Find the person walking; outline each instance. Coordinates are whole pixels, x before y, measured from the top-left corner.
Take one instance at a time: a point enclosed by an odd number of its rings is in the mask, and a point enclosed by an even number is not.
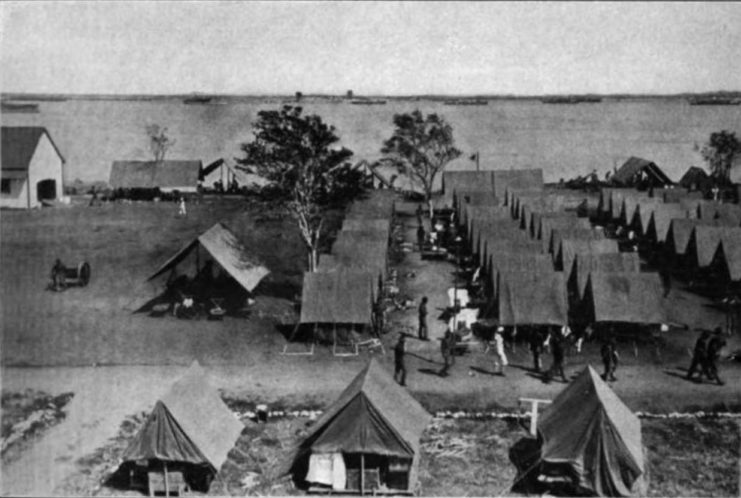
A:
[[[568,382],[565,375],[564,368],[564,357],[565,353],[564,348],[564,340],[557,331],[551,334],[551,341],[550,341],[553,360],[552,366],[546,374],[545,379],[546,383],[550,382],[557,374],[560,375],[564,383]]]
[[[405,365],[405,336],[401,334],[394,348],[395,369],[394,374],[394,380],[398,382],[402,386],[406,386],[406,375],[407,373]]]
[[[530,348],[533,358],[533,368],[535,372],[540,373],[542,368],[541,360],[541,356],[543,351],[544,344],[544,340],[543,335],[540,330],[535,329],[531,331],[529,339],[529,343]]]
[[[496,330],[494,337],[495,348],[497,369],[497,373],[501,375],[501,376],[505,376],[504,367],[508,366],[508,361],[506,356],[504,344],[504,328],[500,325]]]
[[[604,372],[602,376],[603,380],[608,381],[616,381],[615,372],[618,364],[619,356],[616,347],[615,341],[613,337],[610,337],[604,341],[601,350],[601,355],[604,368]]]
[[[703,330],[700,336],[697,340],[694,347],[691,363],[686,376],[687,380],[692,380],[696,370],[699,374],[699,381],[702,381],[702,376],[705,371],[708,344],[710,337],[710,331],[706,330]]]
[[[708,344],[706,360],[706,374],[710,380],[714,380],[719,385],[723,385],[726,383],[721,380],[719,376],[717,363],[720,358],[720,352],[726,344],[726,341],[723,337],[721,327],[716,327],[714,331],[713,335]]]
[[[417,239],[420,252],[422,252],[424,248],[425,239],[426,233],[425,235],[425,230],[422,224],[420,223],[417,229]]]
[[[443,368],[440,373],[441,376],[447,376],[453,361],[452,358],[452,353],[453,353],[451,345],[452,341],[454,341],[454,336],[452,332],[448,329],[445,334],[441,341],[441,352],[444,364]]]
[[[427,306],[428,300],[427,296],[424,296],[421,300],[420,304],[418,308],[418,319],[419,323],[418,334],[419,339],[421,340],[428,341],[427,313],[428,314]]]
[[[187,216],[186,202],[184,197],[181,197],[179,203],[179,210],[178,215],[183,216]]]

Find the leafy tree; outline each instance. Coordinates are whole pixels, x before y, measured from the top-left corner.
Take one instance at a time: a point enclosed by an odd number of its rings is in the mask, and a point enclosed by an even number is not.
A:
[[[395,114],[393,118],[395,129],[391,137],[384,142],[381,152],[385,155],[383,161],[388,162],[396,166],[400,174],[407,176],[415,183],[421,185],[431,216],[433,215],[432,200],[433,187],[436,176],[441,173],[450,161],[455,159],[462,154],[454,145],[453,130],[443,117],[433,113],[424,117],[418,109],[411,113]]]
[[[146,132],[149,138],[151,152],[153,153],[155,162],[161,162],[163,161],[168,150],[175,144],[175,140],[167,136],[167,127],[161,127],[156,124],[146,126]]]
[[[318,115],[302,115],[302,108],[288,105],[279,110],[259,111],[257,120],[253,125],[254,140],[240,146],[246,157],[237,159],[237,162],[272,182],[271,187],[276,199],[286,205],[296,220],[307,249],[309,271],[316,271],[317,255],[323,222],[323,207],[342,199],[347,200],[357,193],[358,184],[353,174],[349,173],[348,159],[354,154],[350,150],[337,145],[339,139],[333,126],[325,124]]]
[[[721,182],[726,183],[730,183],[730,171],[736,157],[741,156],[741,143],[734,133],[724,130],[723,131],[711,133],[708,143],[703,148],[701,151],[703,158],[708,164],[711,171],[711,175]]]

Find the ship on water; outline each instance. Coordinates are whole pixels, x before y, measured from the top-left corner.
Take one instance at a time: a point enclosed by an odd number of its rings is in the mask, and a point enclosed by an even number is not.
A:
[[[461,99],[453,99],[445,100],[443,105],[462,105],[477,106],[488,105],[488,100],[484,99],[468,99],[465,98]]]
[[[689,105],[741,105],[741,99],[736,98],[718,97],[697,97],[688,99]]]
[[[212,101],[212,97],[206,95],[198,94],[194,94],[190,96],[183,99],[184,104],[207,104]]]
[[[590,103],[598,103],[602,101],[602,97],[590,96],[555,96],[553,97],[546,97],[541,99],[542,102],[546,104],[567,104]]]
[[[358,98],[350,101],[351,104],[356,105],[384,105],[388,102],[383,99]]]
[[[15,102],[3,101],[1,104],[0,109],[2,112],[9,113],[39,113],[39,104],[35,103]]]

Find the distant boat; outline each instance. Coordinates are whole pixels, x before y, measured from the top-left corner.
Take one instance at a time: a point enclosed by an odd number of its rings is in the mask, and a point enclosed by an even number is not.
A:
[[[540,100],[546,104],[567,104],[590,103],[598,103],[602,101],[602,97],[584,96],[559,96],[555,97],[547,97]]]
[[[488,105],[488,100],[484,99],[453,99],[444,101],[444,105],[475,105],[479,106],[484,105]]]
[[[354,105],[384,105],[388,102],[387,101],[382,99],[354,99],[349,102]]]
[[[741,99],[737,99],[722,97],[697,97],[688,99],[690,105],[741,105]]]
[[[39,113],[39,104],[35,103],[11,102],[1,102],[1,108],[2,112],[13,113]]]
[[[186,104],[207,104],[212,101],[212,97],[203,95],[194,95],[184,99],[183,102]]]

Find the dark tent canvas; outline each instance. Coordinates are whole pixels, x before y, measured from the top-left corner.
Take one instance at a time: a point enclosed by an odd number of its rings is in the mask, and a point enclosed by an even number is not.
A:
[[[741,228],[720,226],[696,225],[693,230],[687,248],[687,253],[691,258],[694,265],[698,268],[703,268],[710,265],[720,244],[721,239],[725,233],[731,238],[736,233],[740,232]]]
[[[578,377],[556,397],[552,404],[547,407],[538,425],[538,432],[541,442],[541,461],[544,466],[552,465],[567,469],[567,473],[582,492],[599,496],[623,496],[642,495],[646,490],[644,457],[640,421],[599,376],[591,366],[587,366]]]
[[[577,255],[586,254],[609,253],[615,253],[619,252],[618,244],[616,240],[612,239],[562,239],[560,244],[554,253],[556,269],[563,270],[567,275],[572,271],[573,263]]]
[[[443,187],[445,202],[449,207],[454,208],[455,192],[494,192],[492,176],[492,171],[484,171],[466,170],[464,171],[443,171]],[[503,198],[503,196],[498,197]]]
[[[320,272],[308,272],[304,274],[300,320],[301,324],[338,324],[369,325],[372,320],[372,314],[374,295],[375,276],[370,272],[353,269],[341,268],[334,271]]]
[[[646,233],[650,240],[656,243],[664,243],[666,240],[670,224],[673,219],[679,219],[688,218],[688,214],[680,204],[675,203],[669,204],[662,204],[655,206],[652,215],[648,230]]]
[[[704,191],[711,189],[712,181],[707,173],[701,168],[692,165],[684,174],[679,181],[679,185],[687,189]]]
[[[292,451],[286,463],[279,471],[284,474],[296,469],[299,460],[313,454],[325,454],[340,453],[345,457],[356,454],[401,460],[408,464],[404,485],[398,489],[407,492],[416,488],[419,460],[419,439],[426,426],[432,418],[416,400],[402,387],[395,382],[390,374],[374,358],[367,365],[341,394],[338,399],[327,408],[321,418],[312,426],[304,440]]]
[[[646,324],[657,324],[666,322],[665,302],[663,285],[658,273],[614,273],[591,271],[589,277],[585,292],[585,301],[587,305],[587,312],[591,321],[596,323],[605,322],[612,322]]]
[[[498,294],[496,298],[498,311],[498,323],[505,326],[526,325],[565,325],[568,320],[568,310],[565,279],[562,272],[539,272],[530,271],[526,272],[499,272]]]
[[[638,253],[634,252],[629,253],[625,252],[616,253],[578,254],[575,261],[570,277],[576,281],[578,291],[578,295],[580,299],[584,298],[589,277],[592,272],[609,273],[636,273],[640,272],[640,258]]]
[[[561,241],[565,239],[582,240],[600,240],[605,238],[604,230],[590,227],[562,228],[555,228],[551,227],[550,236],[547,241],[544,237],[543,241],[547,249],[548,253],[552,254],[557,251],[561,244]]]
[[[147,279],[151,280],[176,266],[200,246],[208,252],[219,265],[247,291],[251,292],[270,271],[254,256],[250,254],[245,247],[225,225],[218,223],[189,243],[168,260]]]
[[[533,169],[507,170],[493,170],[492,174],[495,196],[499,198],[505,198],[507,189],[511,188],[516,189],[527,189],[542,188],[544,184],[543,174],[543,170],[539,168]]]
[[[643,176],[646,178],[645,182],[649,185],[657,186],[666,185],[670,185],[673,183],[660,168],[653,162],[637,157],[631,157],[617,170],[610,180],[613,183],[620,186],[630,186],[639,185],[641,181],[640,177]]]
[[[215,389],[208,383],[205,372],[198,363],[194,362],[186,373],[156,404],[154,409],[137,435],[127,448],[122,457],[122,461],[156,460],[170,462],[178,462],[208,466],[214,472],[218,472],[243,429],[243,425],[226,406]]]

